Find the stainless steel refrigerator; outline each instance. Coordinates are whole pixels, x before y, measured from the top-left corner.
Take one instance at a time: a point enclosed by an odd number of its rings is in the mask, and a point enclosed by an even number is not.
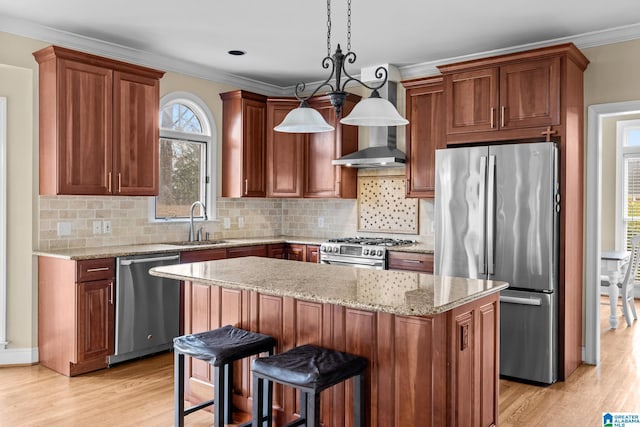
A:
[[[558,237],[559,212],[560,208],[557,147],[552,143],[516,143],[510,144],[436,150],[435,237],[435,274],[506,281],[511,286],[500,294],[500,375],[541,383],[554,383],[557,378]]]

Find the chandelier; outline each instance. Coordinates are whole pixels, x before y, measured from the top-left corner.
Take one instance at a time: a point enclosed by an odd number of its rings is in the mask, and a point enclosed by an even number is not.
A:
[[[405,125],[410,122],[401,116],[391,102],[380,97],[378,90],[386,84],[388,77],[388,70],[383,66],[376,68],[375,77],[381,82],[376,85],[369,85],[350,75],[345,68],[346,63],[353,64],[356,60],[356,54],[351,49],[351,0],[348,0],[347,25],[347,54],[343,53],[338,43],[335,53],[331,56],[331,1],[327,0],[327,55],[322,62],[322,68],[332,70],[327,79],[322,83],[308,96],[301,95],[305,90],[306,86],[304,82],[297,83],[295,90],[295,96],[300,102],[300,106],[289,112],[285,118],[274,130],[281,132],[298,133],[312,133],[333,131],[334,127],[327,123],[320,113],[309,106],[308,100],[318,93],[320,89],[326,87],[330,89],[328,95],[337,117],[341,116],[343,106],[347,96],[345,88],[348,83],[355,82],[372,91],[370,97],[358,102],[348,116],[341,119],[340,123],[349,125],[362,126],[392,126]],[[331,79],[335,79],[335,83],[331,83]],[[345,80],[341,82],[344,74]]]

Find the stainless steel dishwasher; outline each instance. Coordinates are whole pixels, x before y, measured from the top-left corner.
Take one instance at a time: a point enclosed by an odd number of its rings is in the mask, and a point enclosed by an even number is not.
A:
[[[116,275],[115,353],[109,357],[109,365],[166,350],[172,348],[172,339],[179,335],[180,289],[179,281],[152,276],[148,273],[149,269],[158,266],[179,264],[179,253],[163,253],[121,257],[117,257]]]

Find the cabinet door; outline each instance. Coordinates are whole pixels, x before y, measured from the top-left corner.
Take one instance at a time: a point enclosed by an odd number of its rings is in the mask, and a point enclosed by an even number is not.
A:
[[[300,244],[288,244],[286,250],[286,259],[290,260],[301,261],[306,261],[306,245]]]
[[[306,261],[309,262],[315,263],[319,263],[319,255],[320,247],[316,245],[307,245],[306,248]]]
[[[304,197],[334,197],[337,195],[336,186],[336,166],[333,166],[331,162],[338,157],[336,150],[336,131],[324,132],[309,134],[304,154],[305,176]],[[335,108],[329,103],[314,104],[313,106],[324,118],[327,122],[335,127],[341,126],[335,116]]]
[[[560,123],[560,57],[504,65],[500,69],[500,127],[505,129],[555,125]]]
[[[257,101],[249,99],[243,99],[242,103],[243,141],[243,171],[242,171],[244,191],[242,196],[249,197],[265,197],[266,193],[266,173],[265,169],[266,141],[266,106],[264,102]]]
[[[285,245],[283,244],[271,244],[267,246],[267,256],[270,258],[286,259],[286,254]]]
[[[151,196],[158,195],[159,189],[159,80],[120,72],[114,72],[114,129],[113,140],[114,146],[113,193],[117,195],[144,195]]]
[[[40,159],[43,168],[57,167],[58,175],[58,183],[57,194],[85,195],[101,195],[110,194],[112,187],[110,182],[112,159],[112,84],[113,74],[110,69],[62,59],[58,63],[58,106],[58,118],[46,113],[50,120],[57,120],[58,138],[58,146],[57,159]],[[41,123],[41,132],[47,132],[57,127],[52,123]]]
[[[497,130],[497,124],[496,120],[498,101],[498,67],[451,74],[445,76],[445,88],[447,112],[446,117],[448,134]]]
[[[299,102],[290,100],[269,100],[267,106],[267,197],[301,197],[304,172],[304,146],[306,139],[305,134],[276,132],[273,128],[283,121],[285,117],[290,111],[298,106]]]
[[[418,197],[433,198],[435,187],[435,149],[446,148],[444,125],[444,100],[442,78],[428,80],[424,85],[409,88],[406,93],[406,110],[409,117],[409,124],[407,128],[406,148],[407,156],[406,178],[407,180],[406,193],[408,197]]]
[[[248,256],[267,257],[267,245],[255,245],[253,246],[235,247],[227,249],[227,258],[234,258]]]
[[[77,288],[77,363],[85,362],[94,359],[105,358],[114,352],[114,284],[112,280],[97,281],[78,283]]]

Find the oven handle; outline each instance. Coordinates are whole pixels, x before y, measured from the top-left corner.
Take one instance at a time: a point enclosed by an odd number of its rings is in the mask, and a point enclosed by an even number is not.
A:
[[[321,263],[329,264],[333,265],[352,266],[365,266],[378,267],[382,269],[385,266],[381,263],[375,262],[376,261],[370,262],[351,262],[332,260],[322,260]]]

